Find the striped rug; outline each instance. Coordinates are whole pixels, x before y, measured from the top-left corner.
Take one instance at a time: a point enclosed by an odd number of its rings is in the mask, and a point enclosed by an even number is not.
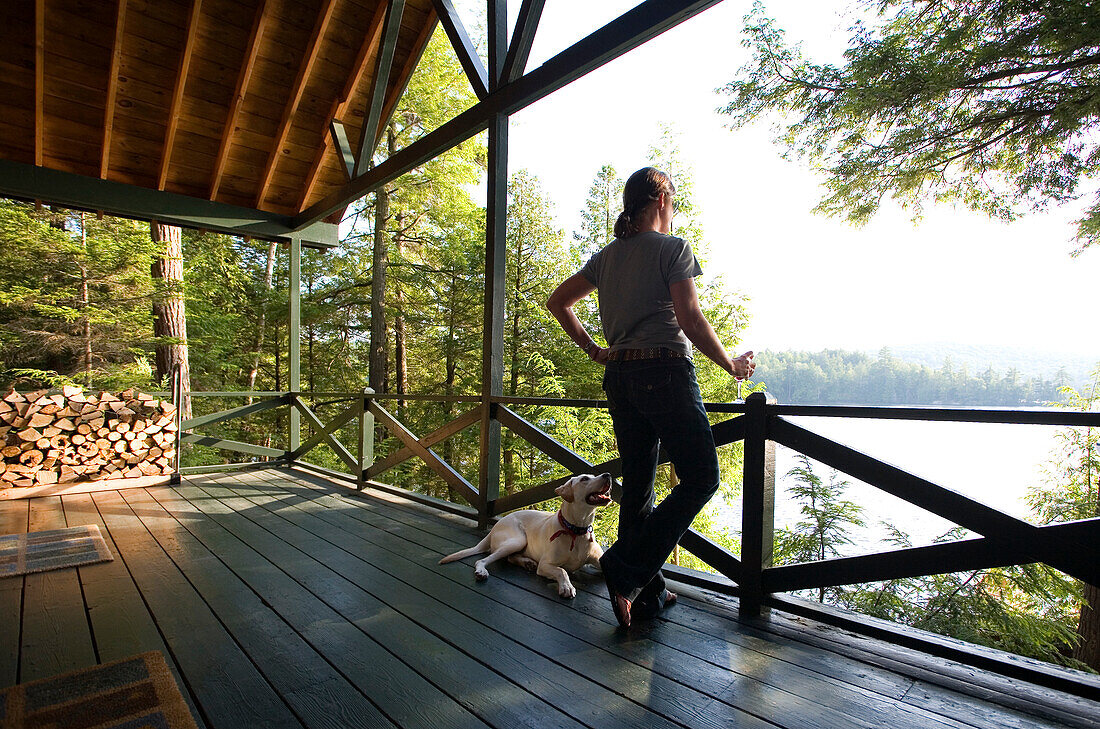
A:
[[[196,724],[160,652],[154,651],[125,659],[0,690],[0,726],[4,729],[29,729],[33,727],[68,727],[88,729],[197,729]]]
[[[11,576],[94,563],[113,559],[96,525],[84,525],[61,529],[0,536],[0,577]]]

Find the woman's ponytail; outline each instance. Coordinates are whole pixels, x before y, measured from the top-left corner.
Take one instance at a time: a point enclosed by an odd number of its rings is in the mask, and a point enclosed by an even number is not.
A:
[[[636,233],[636,229],[631,219],[631,215],[625,210],[619,214],[614,225],[613,234],[618,238],[626,238]]]

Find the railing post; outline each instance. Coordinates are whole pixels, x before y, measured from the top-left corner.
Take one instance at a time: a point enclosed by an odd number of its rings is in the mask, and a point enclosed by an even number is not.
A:
[[[174,447],[174,469],[171,478],[172,483],[177,484],[181,482],[181,468],[183,425],[182,411],[183,403],[183,387],[181,366],[177,363],[172,373],[172,400],[175,407],[174,416],[174,423],[176,427]]]
[[[746,430],[744,457],[741,558],[743,574],[739,589],[739,611],[742,616],[751,617],[759,616],[763,609],[762,571],[772,565],[774,521],[775,472],[775,444],[768,439],[768,406],[776,404],[776,399],[767,393],[759,392],[750,395],[746,401]]]
[[[375,418],[368,408],[370,396],[374,394],[374,390],[368,387],[363,389],[362,395],[358,400],[358,416],[359,432],[357,457],[358,465],[356,475],[356,489],[362,491],[366,486],[365,471],[374,461],[374,432]]]

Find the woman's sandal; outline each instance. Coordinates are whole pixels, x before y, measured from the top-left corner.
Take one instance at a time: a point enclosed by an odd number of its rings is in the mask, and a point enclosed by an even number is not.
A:
[[[609,595],[617,622],[624,629],[629,628],[631,624],[631,601],[621,594],[609,588]]]

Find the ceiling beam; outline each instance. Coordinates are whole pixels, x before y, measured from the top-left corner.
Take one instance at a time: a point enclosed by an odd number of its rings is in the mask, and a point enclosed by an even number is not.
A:
[[[529,58],[534,38],[545,4],[545,0],[523,0],[503,67],[501,80],[502,84],[510,83],[522,76]]]
[[[230,110],[225,123],[216,157],[208,196],[210,200],[216,199],[233,137],[235,133],[237,121],[252,74],[267,21],[270,4],[267,0],[261,0],[255,12],[252,26],[246,48],[246,53],[237,80],[233,98],[230,104]]]
[[[160,166],[157,177],[157,190],[165,189],[180,113],[181,107],[200,18],[202,0],[193,0],[189,18],[186,38],[178,72],[174,91],[169,110]]]
[[[280,154],[281,149],[287,137],[311,71],[321,46],[321,41],[331,19],[336,0],[325,0],[314,27],[294,83],[292,95],[283,112],[273,145],[270,151],[254,204],[258,208],[262,205],[268,191]]]
[[[383,123],[379,128],[375,144],[380,140],[382,127],[393,115],[397,105],[407,89],[408,84],[420,61],[431,37],[435,29],[438,18],[433,9],[429,10],[427,20],[422,29],[404,66],[400,72],[393,89],[384,104],[381,118]]]
[[[291,217],[169,192],[56,170],[24,163],[0,160],[0,197],[41,202],[71,209],[90,211],[139,220],[157,220],[163,223],[214,232],[272,240],[287,241],[294,237],[300,238],[304,245],[316,248],[330,248],[338,244],[337,225],[322,223],[304,228],[295,228]]]
[[[34,146],[35,164],[41,166],[43,162],[44,152],[44,94],[45,76],[44,72],[45,38],[45,0],[36,0],[35,5],[35,87]]]
[[[497,114],[513,114],[701,12],[721,2],[721,0],[645,0],[637,6],[555,56],[539,67],[501,88],[477,104],[401,150],[385,161],[308,208],[295,218],[296,225],[306,226],[318,221],[487,128],[490,121]]]
[[[405,0],[390,0],[382,36],[382,43],[376,56],[375,73],[360,135],[359,144],[353,178],[363,174],[369,166],[381,124],[381,116],[388,84],[405,4]]]
[[[347,136],[346,130],[342,122],[334,117],[330,123],[329,135],[326,139],[326,145],[319,151],[318,158],[322,160],[330,143],[334,148],[338,159],[341,163],[341,168],[345,175],[345,180],[353,179],[356,159]],[[313,181],[316,175],[311,175],[311,181],[302,195],[304,201],[312,193]],[[300,211],[305,203],[301,203],[298,207]],[[318,164],[316,172],[321,168]]]
[[[111,140],[113,131],[113,123],[122,51],[123,32],[127,0],[118,0],[114,38],[112,46],[112,54],[108,74],[104,116],[99,177],[106,180],[109,164]]]
[[[488,93],[488,74],[482,61],[455,9],[451,0],[433,0],[436,13],[448,36],[458,59],[465,72],[478,99],[484,99]]]
[[[487,20],[488,62],[489,87],[490,93],[494,92],[502,86],[502,76],[501,71],[505,62],[508,49],[507,16],[507,0],[487,0]]]

